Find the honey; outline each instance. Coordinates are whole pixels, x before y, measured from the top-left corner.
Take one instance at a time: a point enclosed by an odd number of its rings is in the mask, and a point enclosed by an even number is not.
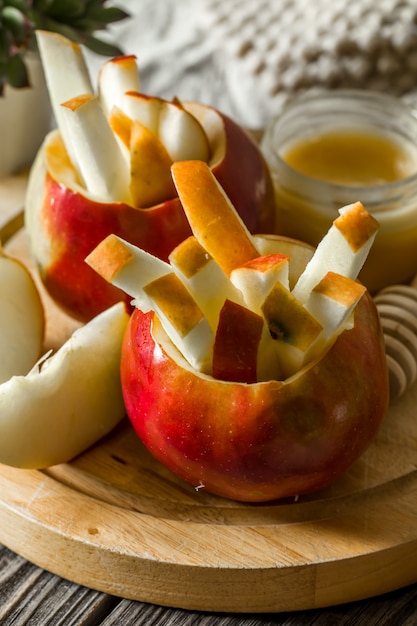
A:
[[[410,281],[417,272],[417,118],[415,112],[398,100],[385,95],[371,92],[347,90],[311,95],[297,100],[270,125],[263,138],[262,148],[273,177],[276,201],[276,232],[314,245],[318,244],[338,214],[338,208],[360,200],[380,223],[380,228],[359,279],[374,293],[388,285]]]
[[[383,135],[369,132],[365,130],[340,130],[312,136],[292,145],[282,153],[282,157],[288,165],[303,174],[325,182],[341,185],[359,186],[373,186],[386,184],[401,180],[415,173],[417,166],[416,156],[401,143]]]

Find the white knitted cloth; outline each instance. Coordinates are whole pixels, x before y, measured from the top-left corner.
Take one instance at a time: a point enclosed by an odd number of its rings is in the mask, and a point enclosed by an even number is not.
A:
[[[417,88],[417,0],[226,0],[205,0],[204,28],[215,41],[217,61],[223,69],[231,96],[243,121],[250,125],[263,126],[271,116],[276,114],[289,97],[312,88],[364,88],[384,91],[398,96],[411,93]]]

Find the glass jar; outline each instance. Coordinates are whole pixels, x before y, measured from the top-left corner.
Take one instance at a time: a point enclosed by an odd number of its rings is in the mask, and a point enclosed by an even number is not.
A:
[[[417,273],[417,119],[415,110],[398,100],[382,93],[354,90],[338,90],[311,94],[295,100],[267,128],[261,145],[273,178],[276,200],[276,232],[305,241],[316,246],[337,216],[339,208],[359,200],[380,223],[380,228],[360,278],[372,293],[388,285],[407,282]],[[286,158],[293,146],[331,134],[340,137],[352,135],[362,136],[362,140],[379,138],[392,144],[410,170],[403,176],[389,182],[382,181],[357,184],[356,178],[349,181],[349,167],[343,173],[343,182],[326,180],[303,173],[287,163]],[[343,155],[344,147],[341,138],[338,153]],[[376,150],[378,163],[384,152]],[[363,156],[359,146],[356,154]],[[328,154],[330,160],[338,155]],[[367,166],[366,158],[363,167]]]

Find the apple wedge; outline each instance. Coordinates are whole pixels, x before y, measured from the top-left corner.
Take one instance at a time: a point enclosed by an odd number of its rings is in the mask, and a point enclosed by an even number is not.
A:
[[[58,351],[35,367],[25,376],[14,376],[0,386],[0,462],[20,468],[43,468],[68,461],[82,452],[113,429],[126,416],[120,385],[120,356],[122,340],[129,318],[124,303],[118,303],[77,330]]]
[[[228,277],[233,269],[242,264],[260,256],[252,236],[235,209],[233,205],[207,164],[201,161],[191,161],[174,162],[171,169],[174,183],[194,236],[219,265]]]
[[[164,101],[162,98],[141,93],[137,91],[128,91],[122,95],[120,109],[133,120],[136,120],[140,122],[156,135],[158,134],[159,118],[161,108]]]
[[[135,55],[124,55],[107,60],[99,70],[98,80],[98,94],[101,105],[106,115],[109,116],[114,106],[122,108],[123,97],[126,92],[133,91],[139,92],[140,86],[140,80],[136,57]]]
[[[164,101],[161,106],[159,114],[158,127],[158,136],[166,148],[173,162],[178,161],[185,161],[194,159],[203,161],[208,163],[210,158],[210,148],[207,136],[200,122],[190,113],[178,103]]]
[[[194,236],[190,236],[175,248],[168,258],[173,270],[180,278],[199,305],[204,314],[207,318],[212,329],[216,330],[220,312],[226,300],[230,300],[239,303],[243,303],[240,291],[233,285],[217,263],[200,244]]]
[[[359,201],[340,209],[340,214],[334,221],[332,225],[317,247],[313,257],[298,280],[293,290],[294,296],[301,302],[306,302],[312,290],[330,270],[352,279],[356,279],[366,259],[379,227],[379,223],[364,207]]]
[[[230,280],[239,290],[242,294],[246,306],[255,312],[261,313],[261,306],[269,292],[277,281],[289,290],[289,259],[288,255],[278,253],[260,256],[247,262],[233,270],[230,275]]]
[[[80,45],[56,33],[43,30],[36,30],[36,38],[51,104],[57,125],[62,134],[65,146],[75,167],[78,167],[72,144],[71,130],[66,128],[61,107],[62,103],[82,94],[93,94],[94,90],[86,63]]]
[[[44,311],[40,296],[30,272],[23,263],[6,254],[0,245],[0,283],[1,287],[0,296],[0,383],[3,383],[13,376],[25,375],[32,368],[39,358],[42,350],[45,324]]]
[[[247,307],[232,301],[226,300],[219,315],[213,350],[212,375],[218,380],[239,382],[249,384],[273,378],[278,380],[281,375],[280,364],[268,329],[262,316],[252,311]]]
[[[62,113],[64,124],[72,138],[72,146],[79,169],[87,190],[99,200],[110,202],[130,202],[129,186],[130,174],[118,142],[102,109],[97,96],[86,94],[71,99],[62,104]]]

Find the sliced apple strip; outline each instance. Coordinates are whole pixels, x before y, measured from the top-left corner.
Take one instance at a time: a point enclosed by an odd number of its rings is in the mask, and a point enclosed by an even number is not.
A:
[[[71,130],[67,129],[61,104],[81,94],[93,94],[94,90],[86,63],[80,45],[56,33],[42,30],[36,30],[36,38],[52,108],[58,128],[61,132],[66,149],[75,167],[77,167],[77,161],[72,145]]]
[[[210,150],[208,138],[200,122],[190,113],[183,108],[180,104],[172,102],[164,101],[161,106],[159,114],[158,129],[158,135],[162,142],[165,146],[173,162],[177,161],[196,160],[200,160],[208,163],[210,156]]]
[[[158,133],[159,117],[161,108],[164,100],[155,96],[151,96],[134,91],[129,91],[124,94],[121,100],[120,108],[133,120],[136,120],[140,122],[152,132],[157,135]]]
[[[267,296],[262,306],[262,311],[271,335],[275,342],[279,359],[284,377],[290,376],[299,370],[305,360],[305,356],[322,331],[322,326],[304,306],[281,283],[277,282]]]
[[[211,372],[211,359],[214,335],[206,318],[182,282],[173,272],[155,280],[144,287],[145,292],[152,304],[152,308],[158,316],[164,329],[174,344],[193,368],[206,373]]]
[[[144,287],[148,284],[163,276],[172,272],[170,264],[152,255],[115,235],[109,235],[86,257],[85,262],[108,282],[118,287],[135,299],[135,305],[146,312],[152,308],[149,300],[144,291]]]
[[[72,145],[79,168],[87,189],[101,201],[119,201],[130,202],[129,187],[130,173],[117,140],[105,116],[97,97],[89,94],[85,94],[74,98],[62,104],[62,111],[68,131],[72,138]]]
[[[233,270],[230,275],[230,281],[241,291],[246,306],[255,312],[261,314],[261,306],[269,292],[276,282],[280,282],[284,287],[289,288],[289,257],[285,254],[272,254],[264,255],[251,260]]]
[[[170,170],[172,161],[162,142],[148,128],[138,121],[133,121],[130,140],[130,193],[134,207],[146,208],[153,206],[176,196],[176,192]]]
[[[276,352],[272,345],[272,339],[262,317],[244,306],[230,300],[226,300],[220,312],[213,350],[213,356],[212,373],[214,377],[220,380],[250,383],[280,377],[281,372]]]
[[[246,262],[259,256],[254,240],[219,183],[206,163],[194,160],[174,163],[171,168],[174,182],[180,199],[194,235],[199,242],[214,259],[229,277],[232,270]]]
[[[19,261],[7,255],[0,246],[0,353],[0,383],[7,381],[10,377],[23,375],[27,374],[40,357],[42,349],[44,333],[44,312],[39,293],[28,269]]]
[[[140,81],[137,63],[135,55],[124,55],[110,59],[104,63],[99,72],[98,79],[98,92],[100,103],[108,117],[114,106],[121,108],[124,94],[129,91],[139,91],[140,87]]]
[[[341,209],[339,217],[335,219],[332,225],[317,247],[315,253],[297,282],[292,292],[302,303],[306,302],[312,290],[329,271],[337,273],[352,279],[356,279],[366,259],[379,227],[379,223],[365,208],[359,201]]]
[[[194,236],[190,236],[175,248],[169,256],[171,267],[180,278],[194,298],[207,318],[212,329],[216,329],[221,309],[227,299],[236,302],[242,302],[241,294],[230,281],[220,267],[201,245]]]
[[[118,303],[76,331],[68,341],[55,353],[25,376],[15,376],[0,386],[0,462],[22,468],[42,468],[69,461],[112,430],[125,415],[125,411],[120,382],[120,359],[122,339],[129,319],[124,304]]]

